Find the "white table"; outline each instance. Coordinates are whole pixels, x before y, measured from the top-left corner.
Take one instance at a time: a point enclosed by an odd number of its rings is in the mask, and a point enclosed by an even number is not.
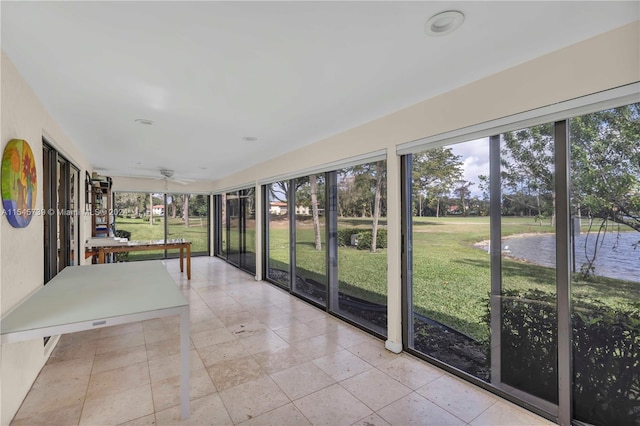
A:
[[[173,315],[180,315],[181,379],[181,415],[183,419],[189,417],[189,381],[190,337],[189,304],[169,275],[161,261],[144,261],[67,267],[49,282],[14,309],[0,322],[1,338],[4,344],[116,325]]]

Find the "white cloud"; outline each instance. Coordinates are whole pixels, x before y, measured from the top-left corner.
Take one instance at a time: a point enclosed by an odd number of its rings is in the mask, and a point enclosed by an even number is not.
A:
[[[473,196],[480,196],[481,192],[479,188],[479,175],[489,175],[489,138],[485,138],[458,144],[451,146],[453,153],[460,156],[463,162],[464,175],[464,179],[475,184],[470,188]]]

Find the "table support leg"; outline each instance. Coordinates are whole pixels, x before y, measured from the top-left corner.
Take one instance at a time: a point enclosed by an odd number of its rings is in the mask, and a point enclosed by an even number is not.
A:
[[[180,350],[181,356],[180,360],[181,368],[180,396],[181,404],[181,419],[187,419],[190,415],[190,361],[190,321],[189,306],[184,306],[180,315]]]
[[[187,244],[186,248],[186,252],[187,272],[187,277],[189,281],[191,278],[191,244]]]
[[[184,270],[183,266],[183,262],[184,254],[183,255],[184,250],[181,246],[180,248],[180,272],[182,273]]]
[[[105,252],[103,248],[101,248],[99,249],[98,262],[100,264],[104,264],[105,262]]]

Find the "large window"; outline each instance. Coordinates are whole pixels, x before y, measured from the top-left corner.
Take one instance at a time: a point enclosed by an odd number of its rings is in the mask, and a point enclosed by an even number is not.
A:
[[[486,317],[487,299],[491,291],[491,270],[487,251],[479,247],[488,244],[490,233],[488,176],[489,172],[489,139],[482,139],[450,146],[434,148],[410,155],[410,195],[411,221],[408,225],[411,230],[410,270],[412,274],[409,296],[411,303],[409,346],[415,350],[483,380],[490,381],[490,357],[489,353],[490,325]]]
[[[324,174],[319,174],[300,178],[294,179],[295,191],[294,195],[295,223],[295,278],[292,284],[292,291],[300,296],[325,306],[327,302],[327,256],[326,233],[326,178]]]
[[[66,267],[80,264],[79,237],[79,221],[81,214],[79,207],[79,192],[81,187],[79,183],[79,170],[43,140],[43,186],[44,234],[43,238],[44,258],[44,285]],[[44,337],[44,345],[49,341],[49,337]]]
[[[557,355],[556,258],[556,198],[554,164],[554,124],[545,124],[502,134],[500,148],[501,214],[493,219],[501,223],[501,288],[502,303],[500,307],[501,340],[500,351],[500,382],[554,404],[558,404]]]
[[[81,213],[78,209],[79,203],[79,170],[47,143],[43,143],[43,207],[45,212],[44,219],[44,282],[46,283],[67,266],[80,264],[79,253],[79,228],[78,223]]]
[[[386,218],[386,161],[381,161],[360,164],[334,171],[275,182],[264,187],[266,228],[265,239],[265,275],[268,280],[289,290],[294,294],[379,335],[386,335],[387,325]]]
[[[230,263],[235,265],[249,272],[255,273],[256,269],[255,250],[255,188],[248,188],[237,191],[232,191],[216,196],[217,228],[216,255],[226,259]]]
[[[209,251],[209,196],[201,194],[179,193],[155,193],[117,192],[114,194],[115,232],[116,236],[126,237],[133,241],[148,241],[152,240],[167,241],[177,239],[184,239],[192,242],[191,251],[192,255],[207,255]],[[162,251],[136,252],[118,254],[118,260],[134,260],[157,259],[178,256],[179,250],[167,250],[166,253]]]
[[[640,104],[635,104],[570,119],[571,193],[572,290],[573,368],[573,388],[574,416],[579,420],[598,425],[621,424],[638,424],[640,417],[640,236]]]
[[[289,181],[280,181],[265,186],[266,196],[269,204],[265,207],[266,213],[266,222],[268,227],[267,238],[268,249],[266,259],[266,277],[272,282],[288,289],[290,288],[290,221],[291,211],[289,208]]]
[[[640,255],[637,250],[640,243],[640,103],[551,123],[533,126],[483,139],[432,148],[404,156],[404,231],[406,236],[407,318],[406,346],[414,353],[529,404],[546,413],[598,425],[637,423],[640,413]]]
[[[182,239],[192,242],[191,251],[193,255],[207,255],[209,251],[209,196],[204,194],[174,193],[166,194],[165,203],[166,207],[165,211],[167,224],[166,235],[167,240]],[[168,256],[179,256],[179,249],[168,250]]]
[[[382,160],[343,169],[336,171],[336,190],[337,200],[335,212],[337,219],[337,281],[331,289],[332,293],[337,295],[337,302],[330,305],[333,311],[365,326],[382,335],[386,335],[387,325],[387,305],[386,204],[386,161]]]

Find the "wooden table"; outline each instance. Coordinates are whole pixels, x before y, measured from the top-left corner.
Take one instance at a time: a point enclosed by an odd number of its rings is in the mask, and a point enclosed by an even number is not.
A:
[[[178,288],[161,261],[100,264],[66,267],[46,285],[39,289],[2,319],[0,326],[2,345],[46,337],[173,315],[180,315],[180,375],[181,415],[183,419],[189,417],[190,341],[190,321],[189,304]]]
[[[183,239],[175,239],[173,240],[135,241],[130,241],[126,243],[119,243],[109,244],[91,247],[87,247],[85,254],[85,258],[95,255],[97,255],[99,264],[105,263],[105,254],[114,253],[118,253],[134,251],[150,251],[155,250],[180,249],[180,271],[184,273],[183,260],[186,256],[187,272],[187,277],[190,281],[191,275],[191,242]]]

